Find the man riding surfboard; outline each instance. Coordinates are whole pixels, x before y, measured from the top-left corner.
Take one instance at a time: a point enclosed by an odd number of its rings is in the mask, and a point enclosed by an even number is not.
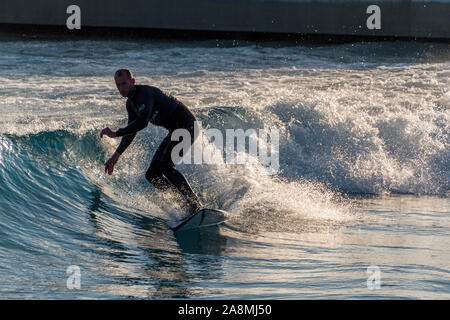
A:
[[[121,142],[112,156],[105,164],[105,173],[112,174],[116,163],[121,155],[134,139],[137,132],[145,128],[149,123],[166,128],[169,132],[156,151],[145,175],[146,179],[157,189],[164,192],[168,190],[181,193],[185,200],[189,213],[193,214],[203,208],[200,200],[193,191],[183,174],[176,169],[171,157],[172,149],[179,142],[171,140],[172,132],[177,129],[185,129],[190,132],[191,140],[191,147],[195,140],[194,129],[195,116],[183,103],[154,86],[136,85],[132,72],[127,69],[120,69],[115,72],[114,78],[119,94],[127,98],[126,107],[128,114],[128,125],[114,132],[108,126],[99,133],[101,138],[105,135],[111,138],[122,137]]]

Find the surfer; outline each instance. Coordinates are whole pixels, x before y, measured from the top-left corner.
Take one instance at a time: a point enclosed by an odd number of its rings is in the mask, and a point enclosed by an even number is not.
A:
[[[122,137],[121,141],[115,152],[105,164],[105,173],[112,174],[116,163],[121,155],[134,139],[137,132],[145,128],[150,123],[168,129],[169,133],[160,144],[154,155],[145,177],[154,187],[163,192],[170,190],[176,193],[179,192],[184,198],[189,214],[193,214],[203,208],[200,199],[193,191],[183,174],[176,169],[171,157],[172,150],[179,141],[172,141],[171,136],[173,131],[179,128],[187,129],[190,133],[191,139],[191,147],[196,137],[194,133],[194,123],[196,119],[190,110],[181,102],[154,86],[136,85],[132,72],[127,69],[120,69],[115,72],[114,78],[119,94],[127,98],[126,107],[128,114],[128,125],[114,132],[108,126],[99,133],[101,138],[105,135],[111,138]]]

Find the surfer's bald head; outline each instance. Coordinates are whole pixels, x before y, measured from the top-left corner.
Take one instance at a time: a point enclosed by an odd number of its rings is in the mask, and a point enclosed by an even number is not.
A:
[[[135,80],[130,70],[128,69],[120,69],[115,72],[114,80],[115,78],[116,86],[120,93],[123,97],[127,97],[131,91],[135,83]]]
[[[129,69],[123,68],[122,69],[118,69],[115,73],[115,78],[117,77],[121,77],[125,75],[128,79],[132,79],[134,78],[132,73]]]

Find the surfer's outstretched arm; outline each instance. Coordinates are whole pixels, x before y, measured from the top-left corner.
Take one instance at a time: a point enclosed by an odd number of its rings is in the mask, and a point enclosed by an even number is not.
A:
[[[117,152],[115,152],[112,156],[105,164],[105,173],[107,173],[110,175],[111,175],[114,169],[114,167],[118,160],[120,156],[121,155]]]
[[[126,128],[120,129],[115,132],[108,127],[102,130],[100,136],[106,135],[109,137],[114,138],[122,136],[122,139],[114,154],[112,156],[105,164],[105,173],[112,174],[114,167],[118,160],[120,156],[128,147],[134,139],[136,135],[137,131],[141,130],[148,124],[147,117],[148,119],[148,114],[144,112],[141,112],[140,116],[136,117],[134,113],[130,111],[127,104],[128,118],[128,124]]]
[[[123,135],[121,142],[112,156],[105,164],[105,173],[112,174],[114,167],[120,156],[131,143],[134,139],[136,135],[136,133],[128,135],[124,136]]]

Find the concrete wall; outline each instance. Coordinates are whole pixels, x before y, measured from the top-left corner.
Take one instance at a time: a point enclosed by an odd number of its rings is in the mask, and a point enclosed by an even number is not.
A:
[[[65,28],[67,17],[66,8],[73,3],[81,8],[81,26],[102,27],[140,28],[187,30],[261,32],[318,34],[372,36],[390,36],[450,39],[450,0],[431,1],[427,0],[146,0],[0,0],[0,24],[22,24],[55,25]],[[381,10],[381,29],[368,30],[366,21],[370,15],[365,12],[369,5],[378,5]]]

